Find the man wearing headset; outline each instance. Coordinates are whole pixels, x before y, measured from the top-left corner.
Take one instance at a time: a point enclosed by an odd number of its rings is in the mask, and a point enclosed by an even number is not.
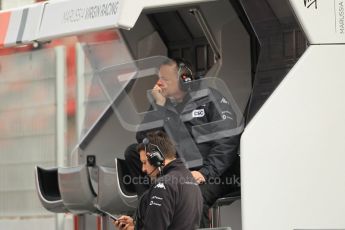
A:
[[[229,102],[217,90],[212,90],[212,95],[207,95],[198,99],[193,100],[190,96],[188,90],[188,85],[195,79],[188,63],[180,59],[170,59],[162,64],[159,71],[159,80],[153,88],[151,93],[154,100],[154,107],[156,111],[151,117],[145,117],[144,120],[160,120],[164,117],[164,126],[163,128],[176,143],[177,145],[185,139],[186,133],[181,134],[181,130],[185,127],[187,131],[187,135],[193,137],[192,128],[217,121],[224,120],[229,127],[236,127],[236,116]],[[237,183],[240,172],[240,163],[238,154],[238,150],[240,135],[235,135],[212,140],[202,143],[198,143],[192,139],[190,146],[196,145],[203,158],[203,166],[191,170],[192,175],[200,186],[204,200],[203,214],[200,227],[209,227],[208,210],[218,198],[223,196],[235,189],[239,189],[239,185],[231,182]],[[136,157],[135,144],[128,147],[125,152],[125,159],[133,177],[140,177],[140,161]],[[139,195],[143,193],[147,188],[145,184],[136,184],[135,187]],[[141,143],[147,131],[137,132],[137,142]],[[192,118],[185,121],[181,121],[181,117],[191,115]],[[220,179],[222,183],[209,183]],[[195,111],[201,112],[194,116]],[[190,149],[187,143],[186,149]],[[178,147],[177,149],[178,154],[180,154]],[[205,134],[209,130],[204,130]],[[173,139],[170,135],[174,135]]]
[[[176,159],[176,152],[174,146],[166,134],[161,131],[155,131],[147,134],[143,142],[138,145],[137,150],[139,154],[142,165],[142,171],[150,177],[153,181],[151,187],[142,195],[136,212],[135,219],[128,216],[121,216],[118,220],[114,222],[114,225],[121,230],[129,230],[133,229],[148,230],[154,229],[159,230],[193,230],[198,228],[201,217],[203,200],[200,189],[191,173],[185,166],[181,159]]]

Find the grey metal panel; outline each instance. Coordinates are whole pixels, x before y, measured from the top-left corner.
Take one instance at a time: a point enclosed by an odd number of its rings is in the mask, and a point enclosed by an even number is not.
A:
[[[110,167],[106,167],[100,166],[99,169],[98,194],[97,202],[98,208],[104,211],[108,212],[112,214],[119,214],[135,212],[134,211],[137,205],[138,199],[137,195],[133,193],[129,193],[129,192],[125,190],[125,187],[121,185],[123,178],[121,177],[122,173],[120,172],[121,168],[119,165],[118,159],[115,159],[115,168]]]
[[[84,164],[79,166],[66,168],[58,168],[58,175],[59,187],[61,194],[62,199],[64,204],[69,211],[76,214],[88,213],[92,213],[97,211],[94,204],[95,203],[96,195],[93,190],[91,186],[91,182],[89,176],[88,168]]]
[[[81,152],[79,161],[85,164],[87,155],[96,155],[97,165],[101,165],[106,166],[113,167],[114,158],[124,158],[123,153],[127,146],[131,144],[136,142],[135,137],[135,133],[127,130],[122,127],[120,122],[116,115],[113,112],[111,106],[102,116],[98,122],[93,126],[91,130],[82,140],[79,145]]]
[[[49,211],[57,213],[64,213],[68,211],[64,205],[62,200],[58,186],[49,186],[47,185],[49,184],[45,182],[59,181],[57,179],[58,171],[57,167],[48,169],[44,169],[36,165],[35,170],[35,184],[39,199],[41,202],[43,207],[47,209]]]

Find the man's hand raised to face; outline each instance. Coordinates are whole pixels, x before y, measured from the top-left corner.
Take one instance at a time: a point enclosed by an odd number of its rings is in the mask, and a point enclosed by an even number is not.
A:
[[[166,102],[166,98],[162,95],[162,91],[161,87],[157,83],[152,90],[152,95],[154,98],[157,105],[164,106]]]

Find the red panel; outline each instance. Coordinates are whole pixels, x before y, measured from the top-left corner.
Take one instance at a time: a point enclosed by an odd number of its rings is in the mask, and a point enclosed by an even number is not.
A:
[[[11,16],[11,12],[3,12],[5,13],[0,13],[0,47],[2,47],[5,41],[9,24],[10,16]]]

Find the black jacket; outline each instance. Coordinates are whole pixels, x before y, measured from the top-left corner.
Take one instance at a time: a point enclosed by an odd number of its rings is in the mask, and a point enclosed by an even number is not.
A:
[[[227,175],[234,174],[239,175],[239,161],[238,150],[241,130],[239,126],[238,118],[235,113],[228,99],[224,98],[219,92],[213,89],[208,88],[187,94],[181,103],[175,104],[168,99],[164,107],[152,103],[154,110],[149,112],[145,117],[142,123],[142,131],[137,133],[137,140],[140,144],[145,136],[146,132],[161,128],[159,125],[163,126],[165,132],[175,141],[178,154],[185,159],[189,167],[193,168],[195,166],[206,178],[222,176],[225,172]],[[147,124],[153,124],[156,120],[156,126],[147,126]]]
[[[140,200],[136,215],[136,230],[143,230],[193,230],[198,228],[201,217],[203,200],[200,189],[198,185],[193,178],[189,170],[184,165],[180,159],[176,159],[164,167],[162,175],[151,185],[150,189],[143,194]]]

